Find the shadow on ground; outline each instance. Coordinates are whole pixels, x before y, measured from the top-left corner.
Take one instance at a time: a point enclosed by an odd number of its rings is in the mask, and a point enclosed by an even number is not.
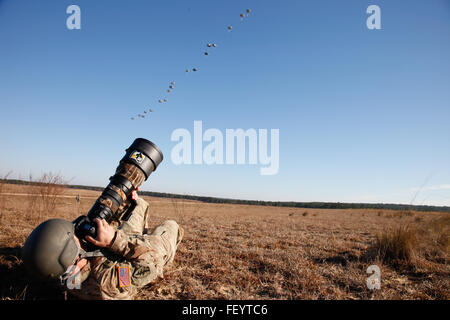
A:
[[[21,257],[21,247],[0,247],[0,281],[1,285],[0,294],[0,299],[5,300],[62,300],[64,297],[62,290],[54,284],[40,281],[29,275],[22,262]]]

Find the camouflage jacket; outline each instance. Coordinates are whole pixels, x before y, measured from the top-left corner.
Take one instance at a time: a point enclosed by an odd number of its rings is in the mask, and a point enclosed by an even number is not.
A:
[[[70,294],[78,298],[85,299],[131,299],[137,292],[137,288],[142,287],[162,275],[163,256],[149,245],[144,235],[134,234],[126,234],[122,229],[117,229],[115,237],[111,246],[107,248],[102,249],[103,256],[88,258],[88,263],[80,271],[81,288],[67,290]],[[148,203],[141,199],[140,200],[135,210],[148,210]]]

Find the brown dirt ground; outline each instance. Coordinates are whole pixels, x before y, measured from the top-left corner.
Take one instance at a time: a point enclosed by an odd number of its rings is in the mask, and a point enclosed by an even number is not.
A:
[[[450,299],[448,258],[430,261],[415,267],[402,267],[386,264],[370,253],[377,234],[400,225],[414,225],[423,224],[448,214],[431,212],[414,212],[407,214],[386,210],[328,210],[204,203],[195,201],[144,197],[151,205],[150,227],[154,227],[166,219],[175,219],[185,230],[185,236],[178,250],[174,263],[166,268],[164,278],[142,288],[136,299],[446,299]],[[23,267],[20,255],[20,249],[29,233],[41,222],[49,218],[58,217],[71,220],[88,211],[100,193],[86,190],[65,189],[64,194],[57,199],[57,209],[52,213],[37,213],[32,204],[37,201],[30,186],[4,184],[0,200],[0,299],[62,299],[62,293],[56,288],[29,277]],[[370,291],[366,285],[366,269],[374,263],[381,268],[381,290]],[[75,194],[81,195],[81,205],[76,203]]]

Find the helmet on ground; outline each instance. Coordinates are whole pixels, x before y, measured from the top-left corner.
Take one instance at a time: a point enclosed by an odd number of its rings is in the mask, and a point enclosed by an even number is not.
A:
[[[46,279],[57,279],[65,273],[69,267],[73,264],[80,253],[80,249],[74,239],[74,224],[68,221],[60,219],[49,219],[38,226],[31,232],[26,241],[23,248],[23,256],[24,264],[31,273]]]

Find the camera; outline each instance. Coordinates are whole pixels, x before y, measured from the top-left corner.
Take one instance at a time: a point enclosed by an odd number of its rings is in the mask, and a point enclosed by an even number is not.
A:
[[[139,188],[142,184],[163,160],[163,155],[157,146],[150,141],[142,138],[137,138],[126,151],[125,156],[121,159],[114,175],[109,178],[110,182],[96,201],[87,214],[79,217],[73,221],[75,228],[75,234],[80,240],[89,235],[95,239],[97,234],[95,218],[104,219],[109,223],[120,215],[122,220],[127,220],[137,203],[131,197],[132,192]]]

